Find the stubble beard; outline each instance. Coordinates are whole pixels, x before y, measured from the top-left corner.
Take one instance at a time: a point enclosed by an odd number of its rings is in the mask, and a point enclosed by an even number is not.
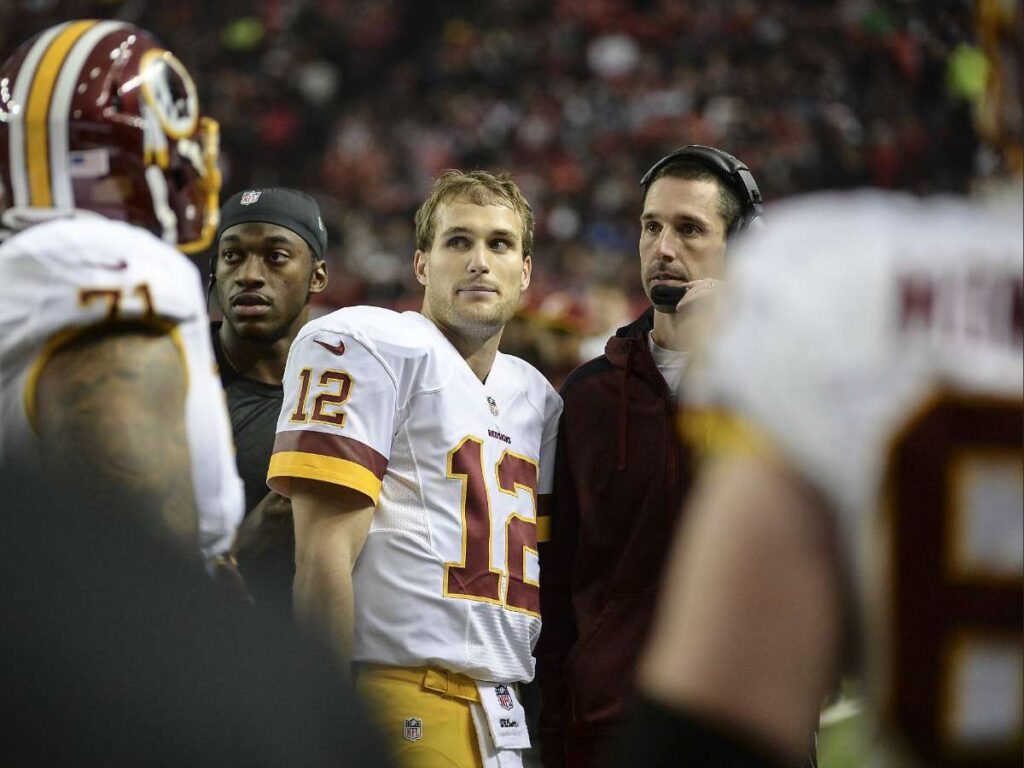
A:
[[[511,303],[503,299],[497,305],[484,309],[479,307],[473,308],[461,307],[455,300],[445,297],[441,302],[432,302],[432,312],[434,318],[462,336],[482,341],[486,340],[501,332],[514,315],[518,299]],[[440,304],[441,313],[433,309]]]

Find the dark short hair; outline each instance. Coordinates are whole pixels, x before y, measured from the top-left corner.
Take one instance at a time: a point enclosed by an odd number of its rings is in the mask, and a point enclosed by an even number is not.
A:
[[[690,158],[682,157],[669,162],[657,171],[645,186],[643,199],[644,203],[649,191],[656,181],[664,177],[669,177],[690,180],[710,181],[716,184],[718,191],[718,200],[717,211],[725,223],[725,231],[729,233],[743,212],[743,205],[736,192],[705,164]]]

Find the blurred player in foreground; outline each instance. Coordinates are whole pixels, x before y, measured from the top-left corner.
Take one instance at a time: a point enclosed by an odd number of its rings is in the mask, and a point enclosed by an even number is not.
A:
[[[214,366],[199,272],[179,251],[191,253],[207,248],[216,228],[219,185],[217,124],[200,115],[195,85],[183,65],[146,31],[119,21],[71,21],[47,29],[21,46],[0,70],[0,462],[81,480],[81,494],[126,514],[144,509],[191,552],[199,546],[208,558],[228,550],[241,513],[241,486],[233,464],[229,424]]]
[[[535,670],[531,652],[540,630],[537,548],[539,495],[549,493],[560,398],[540,373],[520,359],[497,352],[501,336],[531,278],[534,214],[512,179],[483,172],[450,171],[440,177],[416,216],[415,274],[425,290],[422,312],[397,313],[374,307],[345,308],[305,325],[292,347],[284,377],[285,397],[269,473],[271,487],[292,499],[296,537],[295,606],[300,620],[321,630],[343,658],[356,662],[356,687],[374,705],[399,762],[405,766],[518,766],[529,739],[515,683],[532,679]]]
[[[381,768],[388,765],[361,708],[351,695],[345,697],[340,675],[325,649],[299,639],[291,626],[257,607],[224,600],[208,578],[140,514],[130,515],[83,498],[77,486],[68,491],[63,482],[0,468],[0,488],[4,488],[4,513],[0,518],[0,613],[5,619],[0,638],[0,739],[4,746],[4,766],[238,766],[294,768]]]
[[[1020,171],[1020,4],[981,3],[983,40],[1007,58],[992,69],[993,88],[1011,99],[994,140],[1017,173],[1012,187],[984,203],[942,197],[923,201],[885,192],[815,196],[774,208],[772,228],[741,250],[724,312],[697,379],[690,428],[715,454],[695,491],[677,548],[655,633],[641,667],[640,685],[647,698],[623,745],[624,762],[642,766],[689,755],[688,765],[796,765],[854,636],[863,641],[866,689],[885,747],[884,765],[990,768],[1020,765],[1024,716],[1022,636],[1024,555],[1024,412],[1022,408],[1024,321],[1024,217]]]

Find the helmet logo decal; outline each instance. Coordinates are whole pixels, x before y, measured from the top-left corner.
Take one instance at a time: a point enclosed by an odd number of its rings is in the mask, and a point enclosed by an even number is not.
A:
[[[141,100],[141,112],[144,118],[144,162],[148,164],[153,162],[165,169],[169,166],[170,144],[169,140],[185,140],[193,137],[199,122],[199,108],[195,85],[190,76],[178,59],[164,49],[154,48],[145,52],[140,62]]]
[[[156,117],[163,131],[172,139],[190,138],[198,127],[199,109],[197,92],[193,80],[179,60],[168,51],[161,49],[150,49],[144,53],[140,63],[141,94],[144,101]]]

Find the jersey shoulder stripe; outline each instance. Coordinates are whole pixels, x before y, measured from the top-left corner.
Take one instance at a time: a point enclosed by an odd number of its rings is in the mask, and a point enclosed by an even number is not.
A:
[[[309,479],[350,487],[365,494],[375,505],[378,501],[383,477],[387,467],[387,459],[372,448],[356,440],[339,435],[315,431],[294,430],[277,433],[268,473],[268,480],[278,486],[287,485],[289,478]]]

